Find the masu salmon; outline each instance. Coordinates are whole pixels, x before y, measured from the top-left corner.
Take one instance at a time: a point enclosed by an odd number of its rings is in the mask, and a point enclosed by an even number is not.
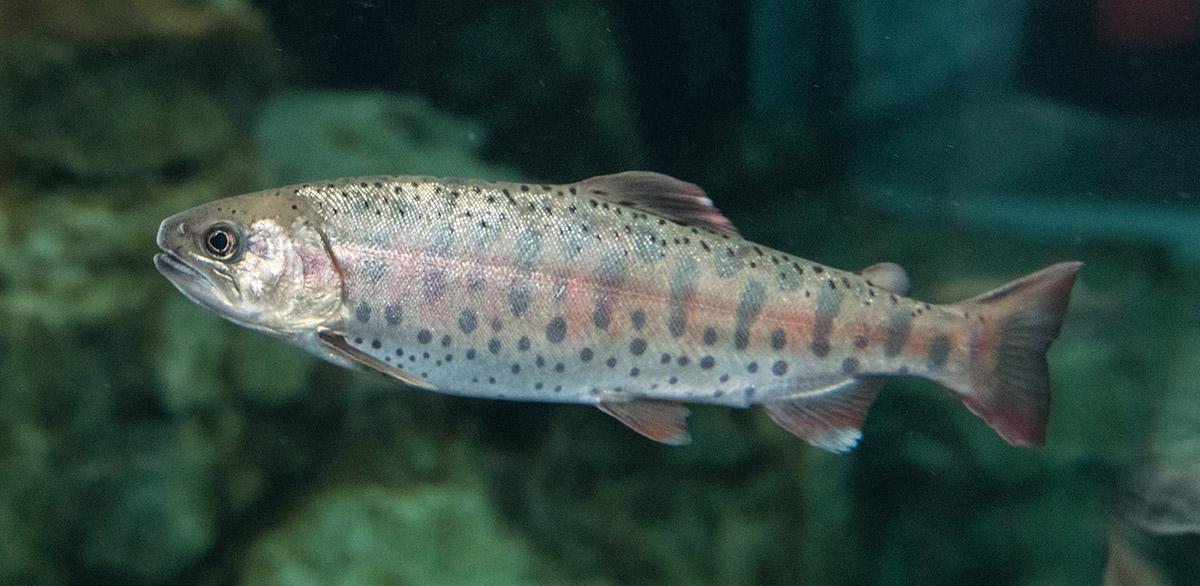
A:
[[[155,265],[185,296],[232,322],[286,340],[338,365],[376,369],[414,387],[463,396],[594,405],[650,439],[671,444],[688,443],[688,402],[745,408],[761,404],[776,423],[819,448],[842,453],[857,446],[867,411],[888,376],[917,376],[943,384],[1009,443],[1024,447],[1044,444],[1049,406],[1048,348],[1060,330],[1079,262],[1061,262],[955,304],[932,304],[906,297],[909,277],[897,264],[881,263],[856,272],[840,270],[745,240],[696,185],[652,172],[627,172],[558,185],[398,176],[343,179],[272,189],[215,201],[165,219],[158,232]]]

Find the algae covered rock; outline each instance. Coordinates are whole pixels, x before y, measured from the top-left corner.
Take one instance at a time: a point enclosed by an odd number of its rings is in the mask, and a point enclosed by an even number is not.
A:
[[[0,76],[5,91],[0,92],[0,168],[12,166],[39,177],[96,183],[139,180],[158,175],[177,177],[213,163],[243,140],[267,93],[278,81],[278,69],[265,22],[242,2],[151,2],[147,0],[60,3],[37,0],[26,3],[0,3]]]
[[[406,174],[441,176],[487,177],[496,179],[517,178],[516,172],[481,162],[477,153],[486,139],[480,126],[437,110],[416,95],[379,92],[293,91],[277,95],[269,102],[257,125],[256,138],[268,170],[263,185],[283,185],[330,178],[365,175]]]
[[[461,586],[507,586],[521,584],[554,584],[559,582],[536,571],[535,557],[527,544],[504,530],[494,509],[481,492],[469,488],[449,486],[428,486],[405,490],[375,486],[333,488],[314,496],[288,519],[262,536],[253,544],[241,570],[241,584],[268,586],[310,586],[329,585],[380,586],[400,584],[411,586],[454,584]]]

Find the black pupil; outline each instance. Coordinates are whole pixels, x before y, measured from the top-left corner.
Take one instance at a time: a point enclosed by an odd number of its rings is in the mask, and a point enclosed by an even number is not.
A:
[[[209,248],[216,254],[224,255],[228,253],[231,246],[231,239],[228,233],[220,228],[210,233],[208,240]]]

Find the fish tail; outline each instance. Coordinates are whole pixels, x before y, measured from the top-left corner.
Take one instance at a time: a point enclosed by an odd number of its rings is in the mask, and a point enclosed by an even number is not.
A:
[[[950,384],[965,405],[1012,445],[1024,447],[1044,445],[1050,403],[1049,372],[1046,355],[1049,346],[1059,333],[1076,273],[1082,266],[1082,262],[1062,262],[1017,279],[990,292],[957,304],[975,325],[971,340],[969,372],[959,384]]]

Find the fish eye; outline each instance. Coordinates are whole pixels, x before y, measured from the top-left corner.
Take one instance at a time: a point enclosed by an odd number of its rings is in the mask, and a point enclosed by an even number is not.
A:
[[[223,260],[229,259],[237,252],[238,246],[238,240],[236,235],[230,227],[223,225],[213,225],[206,233],[203,238],[203,243],[209,254],[218,259]]]

